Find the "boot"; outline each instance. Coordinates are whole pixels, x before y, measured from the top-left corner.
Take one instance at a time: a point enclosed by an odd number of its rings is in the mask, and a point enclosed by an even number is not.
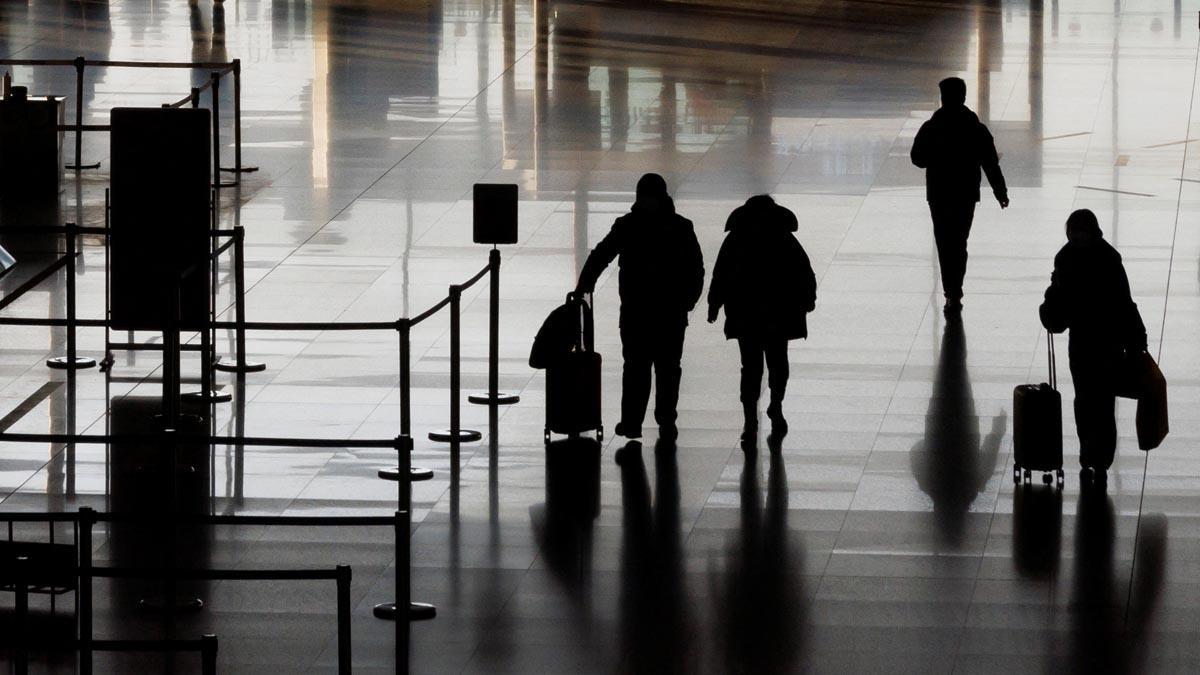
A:
[[[772,396],[772,400],[767,409],[767,413],[772,425],[771,435],[777,438],[781,438],[788,433],[788,425],[782,413],[782,401]]]
[[[758,424],[757,405],[749,405],[743,404],[744,420],[744,427],[741,436],[741,441],[745,443],[756,441],[758,430]]]

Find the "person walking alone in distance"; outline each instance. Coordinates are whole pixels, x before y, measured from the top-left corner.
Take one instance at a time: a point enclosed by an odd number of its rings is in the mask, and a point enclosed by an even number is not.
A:
[[[1003,210],[1009,205],[1007,189],[991,134],[975,113],[965,106],[966,86],[962,78],[952,77],[939,82],[942,105],[920,128],[914,140],[910,155],[913,165],[926,170],[926,194],[932,218],[945,299],[944,310],[948,315],[962,310],[963,285],[967,261],[967,244],[976,204],[980,199],[980,168],[986,174],[994,195]]]
[[[1131,294],[1128,278],[1119,253],[1105,239],[1093,211],[1082,209],[1071,213],[1066,222],[1067,242],[1055,256],[1051,282],[1039,311],[1042,324],[1050,332],[1070,331],[1068,349],[1070,368],[1075,391],[1074,407],[1083,477],[1102,484],[1114,459],[1117,437],[1115,402],[1118,375],[1123,359],[1147,351],[1146,328]]]
[[[728,233],[719,252],[708,294],[708,322],[714,323],[722,306],[726,316],[724,331],[727,338],[737,340],[741,358],[740,396],[744,414],[743,444],[755,442],[758,428],[758,404],[762,382],[764,358],[767,366],[770,397],[767,413],[772,425],[771,435],[777,439],[787,433],[787,424],[782,412],[782,404],[789,375],[787,344],[789,340],[807,337],[807,314],[815,308],[816,279],[807,254],[793,233],[799,228],[793,211],[779,205],[768,195],[753,196],[730,214],[725,228]]]
[[[609,232],[590,253],[583,267],[576,288],[576,294],[591,293],[600,274],[613,260],[619,258],[619,290],[621,301],[619,325],[624,363],[622,383],[621,419],[615,433],[630,439],[640,438],[651,386],[651,367],[655,374],[655,419],[660,429],[660,440],[673,443],[678,434],[676,423],[681,374],[681,359],[688,314],[701,296],[704,280],[703,257],[692,222],[676,213],[664,179],[658,174],[648,173],[641,177],[636,186],[636,200],[629,213],[618,218]]]

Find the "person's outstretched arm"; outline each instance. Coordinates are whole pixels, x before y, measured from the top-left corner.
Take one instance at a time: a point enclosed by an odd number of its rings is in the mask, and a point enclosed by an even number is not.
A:
[[[815,309],[817,294],[817,283],[814,271],[807,253],[799,242],[793,237],[794,242],[799,254],[800,263],[799,265],[806,311],[810,312]]]
[[[726,290],[728,269],[731,245],[730,240],[735,235],[729,234],[720,248],[709,285],[709,290],[707,298],[708,309],[707,314],[707,319],[710,324],[717,320],[721,307],[726,303]]]
[[[925,122],[920,127],[914,139],[912,147],[910,151],[910,158],[912,163],[919,168],[928,168],[931,159],[930,140],[929,122]]]
[[[689,312],[695,307],[703,292],[705,271],[702,251],[694,231],[694,227],[689,221],[687,235],[685,239],[685,248],[683,252],[686,262],[685,270],[689,275],[689,285],[686,300],[686,307]]]
[[[999,159],[993,138],[986,126],[980,123],[979,127],[980,135],[980,164],[987,178],[996,199],[1002,208],[1006,208],[1010,204],[1005,180],[999,165]]]
[[[606,268],[620,253],[623,247],[623,230],[618,224],[614,224],[607,235],[594,247],[586,260],[577,283],[576,294],[590,293],[594,291],[595,285],[600,275]]]

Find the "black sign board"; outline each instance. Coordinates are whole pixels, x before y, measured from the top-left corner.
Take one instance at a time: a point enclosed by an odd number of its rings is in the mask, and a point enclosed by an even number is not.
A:
[[[517,216],[517,184],[475,184],[473,198],[474,207],[473,214],[473,242],[485,244],[513,244],[517,242],[518,231]]]
[[[212,247],[210,231],[210,112],[204,109],[116,108],[111,110],[110,316],[114,330],[165,330],[172,293],[178,292],[180,328],[195,330],[201,327],[209,307],[209,257]]]

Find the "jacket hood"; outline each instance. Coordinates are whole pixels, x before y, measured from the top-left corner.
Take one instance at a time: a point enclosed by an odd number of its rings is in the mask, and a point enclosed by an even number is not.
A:
[[[743,230],[751,227],[771,229],[777,229],[784,232],[796,232],[798,228],[798,222],[794,213],[790,210],[777,204],[770,195],[760,195],[749,198],[745,204],[737,208],[730,214],[725,227],[725,232],[732,232],[736,230]]]

